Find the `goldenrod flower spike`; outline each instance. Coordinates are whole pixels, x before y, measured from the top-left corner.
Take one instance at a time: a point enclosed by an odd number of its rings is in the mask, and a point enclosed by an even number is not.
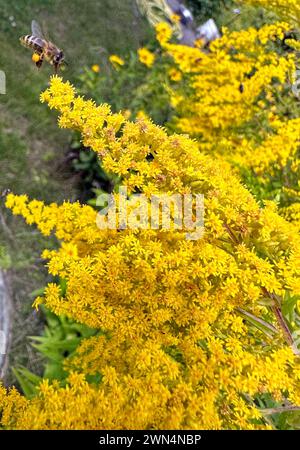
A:
[[[64,296],[56,284],[50,282],[43,298],[36,299],[36,306],[42,302],[57,314],[63,314],[100,331],[99,335],[83,340],[75,356],[65,362],[70,375],[66,388],[46,380],[40,385],[38,397],[27,401],[15,391],[0,390],[1,423],[3,427],[26,429],[36,428],[147,429],[258,429],[270,427],[262,414],[248,399],[265,392],[279,402],[287,398],[294,405],[300,405],[300,358],[294,354],[278,314],[279,302],[284,302],[285,294],[300,295],[300,239],[297,229],[279,216],[275,205],[270,201],[262,210],[247,189],[243,187],[228,165],[199,151],[197,143],[186,136],[170,135],[143,116],[131,123],[123,114],[113,114],[107,104],[98,106],[92,101],[78,97],[72,85],[58,77],[52,77],[50,87],[41,96],[41,100],[59,112],[59,123],[61,127],[80,131],[83,143],[101,156],[104,169],[119,175],[130,193],[137,190],[149,196],[154,193],[202,193],[205,197],[205,233],[203,239],[188,242],[183,231],[137,230],[99,230],[96,224],[96,211],[89,206],[66,202],[60,205],[31,201],[25,196],[7,195],[6,205],[13,213],[22,215],[29,224],[36,224],[43,234],[55,233],[61,244],[59,250],[45,250],[43,257],[47,259],[49,273],[67,280],[67,289]],[[241,317],[240,310],[249,312],[278,331],[272,335],[263,333]],[[85,376],[100,374],[100,384],[88,384]],[[273,314],[263,304],[267,296],[274,309]]]

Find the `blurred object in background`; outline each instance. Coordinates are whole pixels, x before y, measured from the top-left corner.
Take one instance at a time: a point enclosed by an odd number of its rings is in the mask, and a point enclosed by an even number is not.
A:
[[[208,21],[196,28],[192,12],[185,6],[181,0],[137,0],[137,4],[142,14],[146,16],[151,25],[153,26],[162,21],[168,21],[173,29],[174,34],[179,41],[180,44],[193,47],[195,44],[195,40],[202,39],[205,45],[221,36],[217,26],[214,20],[210,18]],[[178,17],[178,24],[174,19],[174,15]]]
[[[196,29],[196,37],[197,39],[201,39],[204,43],[204,45],[206,45],[210,42],[221,37],[221,35],[215,22],[213,19],[210,19]]]
[[[174,13],[180,17],[180,22],[181,24],[186,26],[192,24],[193,20],[193,16],[190,10],[183,5],[181,1],[177,0],[167,0],[167,2],[170,7]]]
[[[192,29],[188,27],[182,27],[182,37],[179,42],[184,45],[192,47],[195,45],[196,35],[195,31]]]
[[[193,46],[196,38],[195,26],[194,25],[193,16],[190,10],[184,6],[182,2],[178,0],[136,0],[140,11],[148,20],[151,25],[154,26],[160,22],[167,21],[172,28],[174,36],[178,39],[180,43],[184,45]],[[178,16],[178,21],[174,20],[174,16]]]
[[[3,94],[3,96],[6,92],[6,78],[5,74],[1,69],[0,71],[0,94]]]
[[[9,345],[11,329],[11,299],[9,294],[8,289],[7,283],[4,276],[4,272],[0,268],[0,380],[4,379],[7,367],[8,360],[7,356],[7,352]]]
[[[184,6],[182,2],[177,0],[167,0],[168,5],[169,5],[175,15],[176,14],[180,19],[181,33],[182,35],[179,41],[182,45],[193,46],[196,39],[196,35],[193,16],[190,10]]]
[[[175,13],[173,8],[169,4],[167,0],[136,0],[137,5],[142,15],[146,17],[149,23],[153,26],[161,22],[168,22],[171,26],[174,34],[178,39],[182,39],[182,33],[180,24],[173,20],[173,17]],[[176,0],[174,2],[178,3]]]

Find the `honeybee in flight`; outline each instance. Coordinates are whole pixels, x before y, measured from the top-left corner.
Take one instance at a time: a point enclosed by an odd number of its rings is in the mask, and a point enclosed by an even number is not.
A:
[[[51,42],[45,38],[38,23],[33,19],[31,26],[32,34],[30,35],[22,36],[20,39],[21,44],[26,47],[34,50],[33,60],[39,69],[42,65],[44,60],[54,66],[55,73],[57,73],[59,67],[65,64],[63,51]]]

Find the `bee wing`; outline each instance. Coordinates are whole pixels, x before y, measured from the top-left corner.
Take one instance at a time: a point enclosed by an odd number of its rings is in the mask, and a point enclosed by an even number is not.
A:
[[[34,36],[45,40],[44,35],[42,31],[41,28],[37,22],[38,21],[32,20],[31,27],[33,37]]]

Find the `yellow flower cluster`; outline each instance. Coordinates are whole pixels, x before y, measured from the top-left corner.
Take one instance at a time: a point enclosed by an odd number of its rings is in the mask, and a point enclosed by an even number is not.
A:
[[[277,13],[284,18],[289,21],[299,26],[300,24],[300,4],[298,0],[242,0],[242,2],[250,5],[264,7],[262,8],[270,9]]]
[[[182,78],[182,74],[179,70],[175,68],[171,68],[168,73],[171,80],[177,82],[181,80]]]
[[[281,208],[280,211],[281,215],[286,218],[286,220],[293,223],[298,229],[300,232],[300,192],[298,192],[297,199],[298,201],[286,207]]]
[[[147,66],[149,68],[153,66],[155,59],[155,55],[146,48],[143,47],[138,50],[138,54],[140,62]]]
[[[179,23],[181,19],[180,15],[174,14],[171,16],[171,21],[175,23]]]
[[[223,36],[210,44],[209,53],[200,48],[192,48],[168,42],[162,42],[163,53],[173,58],[174,67],[170,69],[170,74],[184,75],[184,82],[168,88],[175,116],[169,127],[196,138],[200,151],[214,155],[230,164],[236,172],[255,178],[255,182],[264,187],[274,182],[298,191],[299,167],[299,148],[300,122],[292,87],[296,70],[296,54],[290,51],[286,54],[282,52],[282,41],[292,27],[286,23],[276,23],[257,29],[252,28],[234,33],[223,28]],[[290,215],[293,208],[288,211],[282,208],[283,215],[296,223],[297,214]],[[300,42],[288,40],[289,45],[297,50]],[[289,203],[295,203],[297,209],[299,194],[295,199],[289,199]]]
[[[100,66],[97,64],[93,64],[91,68],[93,72],[98,73],[100,72]]]
[[[276,127],[276,133],[270,135],[259,145],[253,148],[250,142],[244,139],[241,143],[235,158],[236,162],[252,169],[260,178],[262,182],[265,182],[263,175],[267,173],[269,176],[273,176],[276,172],[282,172],[287,165],[289,165],[290,174],[295,173],[298,177],[299,169],[297,162],[298,160],[298,154],[300,135],[300,118],[286,121],[279,121]]]
[[[117,55],[113,55],[115,54],[111,55],[110,54],[109,60],[114,67],[117,68],[120,66],[124,66],[125,62],[122,58]]]
[[[99,330],[99,334],[83,341],[76,356],[67,361],[66,368],[70,373],[68,385],[64,387],[44,381],[39,387],[39,394],[31,400],[26,400],[15,391],[0,390],[1,425],[7,428],[57,428],[226,429],[256,429],[269,427],[262,412],[258,410],[254,401],[255,396],[267,393],[279,401],[285,398],[294,404],[300,404],[300,361],[292,334],[282,314],[285,298],[300,294],[300,239],[297,229],[280,217],[271,202],[262,210],[226,164],[200,152],[196,142],[183,135],[170,135],[144,117],[130,123],[122,114],[112,114],[108,105],[98,105],[77,96],[72,86],[58,77],[52,77],[50,87],[41,96],[41,100],[60,112],[59,126],[80,131],[83,144],[97,153],[101,158],[104,169],[120,176],[130,192],[140,191],[149,196],[155,193],[200,193],[205,195],[205,234],[203,239],[187,241],[184,232],[163,230],[100,230],[96,224],[96,212],[93,208],[75,203],[52,204],[47,206],[37,200],[29,201],[26,196],[7,195],[6,205],[13,213],[22,215],[29,224],[35,224],[45,236],[53,230],[62,244],[58,250],[45,251],[43,257],[48,259],[48,272],[67,280],[67,289],[64,295],[56,284],[51,283],[47,286],[44,297],[36,299],[35,306],[42,302],[53,311]],[[267,326],[269,333],[263,333],[242,318],[245,310]],[[97,384],[88,384],[84,376],[100,374],[102,380]]]
[[[172,36],[172,30],[170,26],[166,23],[164,22],[160,22],[162,23],[158,23],[155,27],[156,33],[156,37],[158,41],[161,45],[165,44],[169,41]]]
[[[7,392],[0,386],[0,407],[3,411],[1,423],[4,428],[29,430],[36,429],[172,429],[216,429],[224,427],[250,429],[271,428],[267,425],[258,425],[261,415],[257,409],[232,391],[228,385],[242,382],[240,389],[248,392],[255,391],[257,384],[255,377],[259,370],[264,370],[265,374],[261,378],[261,382],[269,382],[275,387],[284,387],[291,384],[282,369],[288,365],[289,354],[282,350],[270,355],[267,361],[262,362],[262,358],[252,358],[242,361],[243,351],[228,356],[232,347],[237,347],[234,338],[225,350],[217,339],[208,343],[207,350],[212,356],[208,358],[200,348],[189,353],[185,361],[189,366],[189,376],[178,373],[178,363],[170,356],[153,344],[141,348],[135,347],[139,354],[129,354],[127,361],[123,355],[114,362],[129,366],[129,370],[134,369],[134,373],[120,374],[113,361],[109,366],[102,365],[101,350],[104,354],[104,358],[114,359],[114,354],[108,352],[101,342],[93,342],[95,350],[98,346],[98,354],[89,355],[81,354],[81,358],[90,357],[92,369],[87,372],[93,372],[98,362],[103,376],[100,386],[87,383],[83,375],[77,372],[71,373],[66,387],[61,388],[57,382],[50,384],[46,379],[40,384],[38,395],[31,400],[27,400],[14,389]],[[221,389],[228,393],[227,397],[218,395]],[[222,410],[223,422],[219,417],[217,409]],[[228,365],[228,371],[220,369],[224,363]],[[243,370],[248,376],[239,371]]]
[[[267,48],[266,44],[277,39],[282,39],[285,31],[289,29],[288,24],[267,25],[259,30],[251,29],[240,32],[229,32],[225,29],[223,37],[211,44],[209,53],[205,53],[200,49],[187,47],[175,44],[164,44],[165,51],[173,57],[174,61],[183,73],[190,74],[190,85],[193,91],[187,96],[182,92],[176,90],[171,100],[176,107],[176,111],[179,117],[176,123],[178,129],[198,138],[209,151],[215,150],[221,154],[225,153],[227,149],[233,154],[240,144],[237,137],[241,135],[240,130],[234,131],[239,127],[243,127],[250,121],[257,121],[268,120],[268,114],[262,107],[260,96],[265,95],[266,101],[270,100],[273,90],[285,82],[287,78],[295,69],[294,57],[292,53],[287,57],[278,55],[278,53]],[[273,85],[276,79],[278,84]]]

